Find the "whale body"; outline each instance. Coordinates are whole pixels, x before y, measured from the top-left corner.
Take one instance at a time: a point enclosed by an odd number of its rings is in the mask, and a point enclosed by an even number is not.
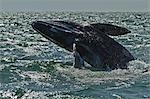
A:
[[[127,63],[132,60],[134,60],[134,58],[128,50],[109,36],[109,35],[114,36],[116,36],[126,34],[131,32],[128,29],[121,27],[109,24],[99,23],[94,23],[87,25],[83,25],[78,23],[67,21],[51,21],[47,22],[41,21],[36,21],[32,23],[32,25],[33,29],[49,40],[53,42],[59,46],[66,49],[67,50],[72,52],[73,50],[73,43],[76,42],[76,49],[78,53],[79,53],[83,60],[90,64],[91,66],[100,70],[107,70],[108,68],[111,69],[111,70],[120,68],[121,69],[126,69],[127,67]],[[78,39],[77,41],[75,40]]]

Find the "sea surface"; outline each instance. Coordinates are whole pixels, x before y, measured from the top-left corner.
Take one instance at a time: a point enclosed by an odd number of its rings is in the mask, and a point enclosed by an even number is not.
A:
[[[131,12],[90,12],[13,12],[15,13],[7,12],[0,12],[0,99],[150,99],[150,13],[136,12],[137,13]],[[128,29],[133,32],[125,35],[112,37],[118,42],[124,46],[132,53],[136,60],[132,61],[127,64],[129,69],[125,70],[118,69],[109,72],[101,71],[92,71],[88,69],[76,69],[72,67],[73,61],[73,57],[71,53],[49,41],[33,30],[31,26],[31,22],[38,20],[46,21],[55,20],[67,20],[76,22],[84,24],[95,22],[108,23],[124,27]]]

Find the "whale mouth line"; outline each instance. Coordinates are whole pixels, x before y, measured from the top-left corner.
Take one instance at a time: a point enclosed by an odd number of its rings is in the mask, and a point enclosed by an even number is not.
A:
[[[53,41],[51,42],[57,42],[55,41],[50,37],[43,33],[38,29],[34,27],[34,31],[35,30],[43,36],[49,40]]]
[[[37,29],[36,31],[41,34],[41,35],[54,43],[59,45],[59,46],[63,47],[60,43],[48,36],[43,33]],[[70,51],[73,51],[71,50],[67,49]]]
[[[56,41],[48,36],[41,32],[38,32],[46,38],[55,43],[58,43]]]

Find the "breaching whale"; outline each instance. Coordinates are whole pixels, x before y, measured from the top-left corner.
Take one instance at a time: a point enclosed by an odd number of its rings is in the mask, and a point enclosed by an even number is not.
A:
[[[55,20],[57,21],[51,21],[47,22],[41,21],[35,21],[31,24],[34,30],[35,30],[43,36],[49,40],[53,42],[59,46],[66,49],[67,50],[72,52],[73,51],[77,52],[76,56],[75,54],[75,59],[79,60],[80,62],[81,58],[84,62],[85,61],[91,65],[91,66],[100,70],[111,70],[120,68],[121,69],[126,69],[127,67],[127,63],[132,60],[134,60],[134,58],[128,50],[109,36],[116,36],[126,34],[131,32],[128,29],[121,27],[109,24],[99,23],[94,23],[87,25],[83,25],[78,23],[67,21],[59,21]],[[77,59],[78,55],[80,57]],[[74,45],[75,43],[75,47]]]

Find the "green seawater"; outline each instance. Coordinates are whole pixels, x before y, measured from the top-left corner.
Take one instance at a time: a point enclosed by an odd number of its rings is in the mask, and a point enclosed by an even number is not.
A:
[[[39,12],[19,12],[15,13],[5,12],[0,12],[0,99],[150,99],[150,13],[146,13],[113,12],[106,12],[108,13],[100,12]],[[114,70],[109,72],[101,71],[92,71],[88,69],[76,69],[72,67],[73,61],[73,57],[71,53],[49,41],[33,30],[31,26],[31,22],[37,20],[47,21],[54,20],[67,20],[77,22],[82,24],[87,23],[95,22],[108,23],[121,26],[127,28],[133,32],[126,35],[111,37],[124,46],[132,53],[136,60],[132,61],[128,64],[129,69],[125,70]]]

